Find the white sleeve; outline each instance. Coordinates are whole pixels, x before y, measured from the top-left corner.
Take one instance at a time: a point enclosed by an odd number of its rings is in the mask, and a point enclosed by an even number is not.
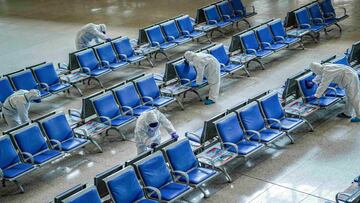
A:
[[[327,75],[324,74],[320,83],[315,94],[315,97],[320,98],[325,92],[328,88],[331,82],[332,82],[332,78],[331,78]]]
[[[21,122],[24,123],[29,122],[28,111],[29,109],[25,103],[21,102],[16,102],[15,105],[16,111],[17,109],[18,115],[19,117]]]
[[[195,69],[197,73],[196,80],[196,84],[201,84],[203,82],[204,74],[204,70],[205,68],[202,63],[199,63],[199,65],[195,67]]]
[[[103,40],[106,40],[107,38],[107,36],[97,29],[96,26],[93,26],[92,29],[89,29],[89,32],[94,35]]]
[[[176,131],[172,124],[166,117],[166,116],[159,111],[157,111],[157,114],[159,122],[161,125],[162,126],[166,129],[169,134],[171,134],[175,132],[176,132]]]

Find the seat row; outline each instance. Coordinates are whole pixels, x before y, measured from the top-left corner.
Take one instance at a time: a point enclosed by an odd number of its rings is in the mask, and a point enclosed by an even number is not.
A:
[[[109,192],[111,201],[116,203],[145,202],[153,203],[158,202],[173,202],[182,198],[194,189],[199,189],[207,198],[207,195],[202,188],[206,183],[219,175],[219,173],[215,168],[202,166],[193,152],[190,144],[187,139],[183,139],[166,147],[160,151],[158,151],[136,162],[108,175],[104,180],[106,186],[106,190]],[[80,187],[78,186],[55,197],[55,202],[75,202],[79,201],[94,202],[101,202],[100,195],[95,187],[91,186],[87,188],[75,189]]]

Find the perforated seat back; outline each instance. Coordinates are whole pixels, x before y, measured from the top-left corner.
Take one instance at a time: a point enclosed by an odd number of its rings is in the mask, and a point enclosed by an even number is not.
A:
[[[177,74],[180,79],[187,79],[191,81],[195,80],[196,78],[197,73],[194,67],[194,66],[191,65],[184,61],[180,63],[178,63],[174,66]],[[185,81],[181,81],[183,84],[187,82]]]
[[[134,50],[132,46],[131,47],[130,39],[127,37],[123,37],[119,39],[112,42],[118,54],[123,54],[127,56],[128,57],[130,57],[134,55]]]
[[[54,139],[59,141],[61,142],[70,138],[73,137],[73,133],[71,127],[70,127],[66,118],[64,114],[57,114],[57,115],[46,120],[42,122],[43,129],[45,130],[46,134],[50,139]]]
[[[311,96],[315,94],[318,87],[318,86],[315,82],[314,85],[310,88],[309,89],[306,85],[306,81],[312,81],[315,77],[314,75],[310,74],[309,76],[302,78],[299,82],[300,87],[304,97],[307,97]]]
[[[117,61],[116,55],[112,47],[111,43],[107,43],[96,47],[95,48],[95,49],[101,61],[108,61],[110,64],[118,62]]]
[[[307,10],[306,8],[301,8],[303,9],[300,9],[296,11],[295,10],[295,15],[298,23],[299,25],[303,24],[307,24],[311,25],[312,24]]]
[[[260,46],[253,31],[250,31],[245,33],[241,35],[240,34],[240,38],[242,42],[245,49],[253,49],[257,50],[261,47]]]
[[[193,168],[198,166],[198,162],[191,148],[191,146],[188,140],[186,139],[185,139],[181,141],[170,147],[166,149],[166,153],[173,170],[178,170],[186,172],[187,171]]]
[[[176,25],[174,20],[172,20],[167,22],[166,22],[162,24],[161,25],[161,26],[163,29],[167,37],[168,36],[172,36],[176,38],[179,38],[180,37],[180,33]]]
[[[230,16],[230,17],[234,15],[234,11],[232,7],[231,8],[231,4],[227,1],[224,1],[222,2],[218,4],[217,4],[221,13],[223,16],[226,15]]]
[[[333,16],[330,14],[336,15],[336,13],[331,0],[323,0],[319,2],[319,4],[324,14],[324,17],[329,17]]]
[[[312,18],[318,18],[323,19],[323,18],[320,7],[318,3],[315,3],[311,4],[309,7],[308,5],[308,9]]]
[[[221,21],[221,17],[218,12],[215,5],[211,5],[213,6],[210,6],[206,8],[203,9],[206,16],[207,20],[208,21],[212,20]]]
[[[210,54],[214,56],[219,62],[220,63],[225,64],[223,65],[227,65],[230,61],[230,59],[226,52],[225,47],[222,45],[218,46],[216,46],[212,48],[209,50]]]
[[[3,103],[4,103],[7,98],[14,93],[14,91],[11,85],[9,80],[7,78],[4,78],[0,79],[0,90],[1,88],[0,95],[0,102]]]
[[[11,79],[14,85],[17,90],[25,90],[38,89],[37,83],[33,75],[30,70],[25,70],[27,71],[23,71],[12,76],[11,75]]]
[[[95,187],[89,187],[91,188],[87,189],[80,191],[80,192],[75,194],[64,200],[65,203],[102,203],[102,202],[98,193]]]
[[[274,36],[279,36],[286,37],[286,31],[280,19],[277,19],[269,23],[269,25]]]
[[[47,63],[38,67],[34,68],[34,72],[36,76],[40,83],[45,83],[49,85],[50,86],[56,84],[60,82],[59,78],[57,74],[54,66],[53,63]]]
[[[114,200],[114,202],[129,203],[135,202],[140,199],[144,197],[144,193],[137,178],[134,170],[133,169],[129,169],[124,172],[117,173],[111,176],[107,182],[107,185],[111,194],[111,195]]]
[[[138,165],[138,168],[142,178],[146,186],[151,186],[157,188],[159,188],[172,181],[171,175],[164,158],[162,154],[160,153],[156,153]]]
[[[280,102],[277,94],[273,94],[273,95],[267,97],[261,100],[260,99],[260,104],[264,113],[267,118],[272,118],[279,119],[283,117],[284,116],[284,112]]]
[[[158,86],[157,85],[153,76],[149,77],[147,77],[141,80],[138,80],[136,83],[138,89],[140,94],[143,96],[147,96],[156,99],[154,98],[158,98],[160,95],[160,91]]]
[[[9,137],[10,136],[4,136],[0,138],[0,169],[5,169],[10,166],[19,162],[20,162],[20,159]]]
[[[159,42],[157,43],[162,44],[166,42],[166,41],[161,31],[160,26],[156,25],[158,26],[154,26],[145,30],[150,41],[151,42]]]
[[[76,56],[78,60],[80,66],[82,67],[86,67],[90,69],[91,70],[97,69],[99,62],[95,55],[94,51],[91,49],[87,49],[81,52],[75,53]]]
[[[177,23],[178,21],[179,28],[183,31],[187,31],[191,33],[194,31],[194,27],[189,16],[187,15],[176,19]]]
[[[121,114],[119,108],[113,95],[111,92],[109,92],[93,100],[93,102],[94,106],[99,117],[100,116],[105,116],[111,119]]]
[[[257,103],[258,102],[253,102],[244,107],[245,108],[240,109],[239,113],[240,117],[245,129],[248,130],[253,130],[258,131],[264,128],[265,126],[265,122],[263,117],[262,117],[260,109]]]
[[[240,123],[237,115],[234,112],[229,114],[219,121],[215,122],[216,128],[220,137],[223,142],[237,143],[244,139],[244,133],[240,125]]]
[[[33,125],[17,132],[14,134],[16,142],[21,150],[21,151],[30,153],[31,154],[35,154],[49,148],[44,137],[41,132],[39,127],[37,125]]]
[[[266,42],[272,44],[274,43],[274,40],[270,29],[267,25],[263,25],[265,26],[262,26],[256,29],[256,32],[260,41],[262,42]]]
[[[245,15],[246,15],[246,11],[245,7],[242,2],[241,0],[231,0],[231,2],[230,0],[231,4],[234,9],[235,10],[239,10],[243,12],[244,14]]]
[[[129,83],[115,90],[114,91],[114,92],[121,106],[137,107],[137,106],[141,105],[141,101],[139,96],[133,83]],[[126,110],[125,108],[124,110]]]

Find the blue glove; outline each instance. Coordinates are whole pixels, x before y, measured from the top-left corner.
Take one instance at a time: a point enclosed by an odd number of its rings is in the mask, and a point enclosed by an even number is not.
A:
[[[176,132],[175,132],[171,134],[171,136],[173,140],[177,141],[179,137]]]
[[[110,38],[106,38],[106,42],[111,42],[112,39]]]
[[[153,149],[157,146],[159,145],[156,143],[152,143],[150,147]]]
[[[314,84],[314,82],[310,80],[306,80],[305,83],[306,88],[309,89],[313,88]]]

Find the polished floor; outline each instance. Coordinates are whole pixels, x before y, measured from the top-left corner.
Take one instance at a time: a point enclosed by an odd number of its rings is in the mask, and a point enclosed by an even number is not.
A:
[[[228,184],[222,176],[207,185],[211,196],[205,200],[200,192],[191,193],[186,199],[192,202],[221,202],[225,203],[244,202],[279,203],[284,202],[318,202],[333,201],[336,193],[346,188],[360,171],[359,147],[360,141],[360,126],[334,117],[342,109],[341,104],[328,111],[319,112],[309,118],[313,123],[315,131],[310,133],[305,128],[293,133],[297,143],[288,146],[286,139],[280,141],[277,148],[270,148],[245,163],[241,162],[232,164],[229,169],[234,181]],[[78,29],[86,22],[106,23],[111,37],[126,35],[136,39],[140,27],[183,13],[195,16],[196,8],[211,2],[207,0],[152,0],[114,1],[77,0],[73,1],[0,0],[0,75],[43,61],[60,62],[68,62],[67,54],[74,50],[74,37]],[[360,14],[356,10],[360,5],[360,0],[336,0],[336,4],[346,7],[351,17],[341,23],[344,32],[340,34],[335,28],[328,36],[322,35],[320,43],[305,42],[305,50],[295,49],[279,52],[266,60],[266,70],[250,69],[252,77],[248,78],[242,75],[223,80],[220,101],[213,106],[204,106],[190,95],[185,101],[185,110],[181,111],[176,105],[164,111],[182,136],[187,131],[197,129],[204,120],[242,101],[263,91],[278,87],[283,84],[287,77],[303,69],[312,61],[318,61],[334,54],[340,54],[354,42],[360,39]],[[92,183],[95,175],[118,163],[122,163],[136,155],[135,144],[132,140],[133,125],[126,130],[130,141],[122,141],[115,135],[98,139],[104,149],[104,153],[96,153],[96,149],[91,144],[80,152],[41,169],[22,179],[26,192],[22,194],[13,194],[16,189],[11,183],[6,188],[0,187],[0,203],[23,202],[36,203],[49,202],[59,193],[79,183]],[[308,2],[308,0],[248,0],[246,4],[255,6],[259,14],[251,18],[250,22],[254,25],[275,17],[285,18],[286,11]],[[63,110],[80,107],[80,99],[74,90],[71,95],[62,95],[44,100],[41,105],[36,104],[31,107],[31,118],[56,110]],[[110,75],[103,80],[108,87],[129,77],[144,72],[164,72],[165,60],[158,60],[156,68],[142,67],[131,67]],[[200,48],[205,44],[189,44],[170,51],[171,58],[179,57],[185,51]],[[84,93],[88,95],[101,89],[97,86],[83,87]],[[214,41],[229,44],[231,33],[225,38],[219,38]],[[6,125],[1,120],[0,130],[6,129]],[[243,24],[240,29],[246,29]],[[164,134],[164,139],[170,138]]]

